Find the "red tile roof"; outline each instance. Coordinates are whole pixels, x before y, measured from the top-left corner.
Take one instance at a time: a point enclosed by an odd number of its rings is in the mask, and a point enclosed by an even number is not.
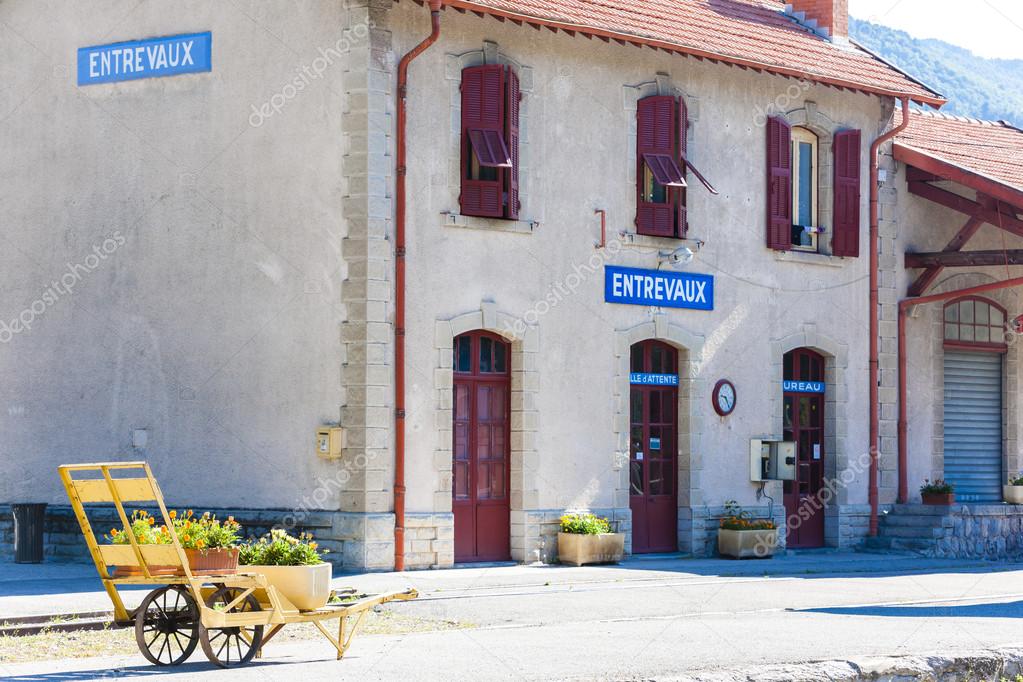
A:
[[[909,127],[896,137],[896,146],[915,150],[951,168],[991,180],[1023,192],[1023,131],[1003,122],[987,122],[935,113],[914,111],[911,115]],[[907,156],[897,150],[896,156]]]
[[[704,58],[870,93],[892,96],[908,96],[918,103],[939,106],[945,102],[944,97],[863,49],[853,44],[842,45],[830,42],[785,13],[785,3],[781,0],[645,0],[632,2],[609,0],[444,0],[448,7],[540,26],[664,49],[668,51]]]

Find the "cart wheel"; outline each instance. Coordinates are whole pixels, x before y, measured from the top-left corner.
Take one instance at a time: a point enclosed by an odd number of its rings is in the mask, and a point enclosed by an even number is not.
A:
[[[135,635],[138,647],[147,660],[156,665],[179,665],[189,658],[199,642],[199,609],[189,590],[179,585],[170,585],[153,591],[146,596],[135,615]]]
[[[248,663],[259,651],[262,641],[264,626],[260,625],[217,628],[207,628],[199,624],[199,639],[205,654],[211,662],[221,667],[231,667]],[[205,604],[211,608],[223,608],[237,598],[245,590],[235,587],[221,587],[208,597]],[[243,613],[263,610],[254,595],[250,594],[227,613]]]

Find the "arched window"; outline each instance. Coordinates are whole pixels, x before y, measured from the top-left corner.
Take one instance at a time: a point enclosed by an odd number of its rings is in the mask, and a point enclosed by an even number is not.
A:
[[[973,348],[989,350],[1005,351],[1006,315],[1004,309],[989,300],[976,297],[966,297],[949,302],[944,309],[944,339],[946,347],[957,348]]]

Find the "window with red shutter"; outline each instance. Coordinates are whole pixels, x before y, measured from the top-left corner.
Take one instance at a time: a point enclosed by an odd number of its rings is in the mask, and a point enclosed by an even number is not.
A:
[[[678,140],[681,127],[679,121],[680,98],[668,96],[654,96],[639,100],[637,111],[637,233],[646,235],[670,237],[680,236],[684,230],[684,224],[679,228],[678,191],[684,184],[684,174],[679,164],[681,157]]]
[[[861,134],[859,130],[845,130],[835,134],[833,143],[834,159],[834,206],[832,251],[834,256],[859,257],[860,228],[861,154]]]
[[[790,250],[792,246],[792,227],[793,223],[792,208],[791,128],[782,118],[772,117],[767,121],[767,248],[779,250]]]
[[[518,77],[507,65],[484,65],[463,69],[461,88],[461,125],[462,133],[460,210],[463,215],[517,219],[519,207],[518,156],[520,91]]]

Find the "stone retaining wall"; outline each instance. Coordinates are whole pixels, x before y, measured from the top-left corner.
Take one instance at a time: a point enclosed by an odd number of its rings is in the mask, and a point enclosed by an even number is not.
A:
[[[1023,559],[1023,505],[996,504],[992,505],[956,505],[950,508],[949,513],[941,517],[940,530],[935,539],[934,548],[930,554],[934,557],[1017,561]]]

